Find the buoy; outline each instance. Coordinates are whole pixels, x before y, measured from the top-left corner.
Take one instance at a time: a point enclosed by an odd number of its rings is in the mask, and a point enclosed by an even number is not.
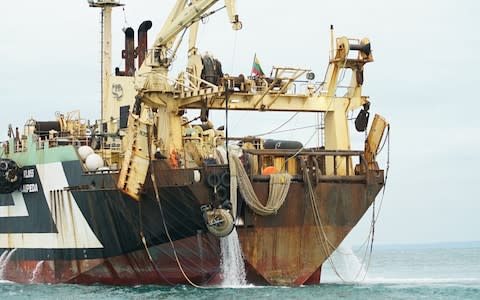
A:
[[[94,153],[94,150],[89,146],[84,145],[84,146],[79,147],[78,150],[77,149],[79,155],[83,162],[84,161],[85,163],[86,158],[90,155]]]
[[[86,158],[85,163],[86,166],[89,171],[95,171],[100,168],[104,166],[104,163],[102,157],[99,155],[94,153],[92,154],[91,154]]]
[[[262,171],[262,175],[268,175],[275,174],[279,173],[279,171],[276,167],[272,166],[269,166],[265,168]]]

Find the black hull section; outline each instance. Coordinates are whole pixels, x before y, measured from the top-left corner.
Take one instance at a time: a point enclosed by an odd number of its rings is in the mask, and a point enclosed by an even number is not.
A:
[[[3,279],[21,282],[31,282],[32,274],[44,269],[34,282],[62,282],[128,284],[153,283],[166,284],[188,283],[179,271],[179,265],[185,264],[186,272],[201,283],[217,275],[220,254],[218,238],[208,233],[200,208],[204,203],[198,203],[192,189],[202,190],[203,182],[192,185],[172,185],[159,187],[160,206],[157,201],[151,185],[147,185],[140,201],[135,201],[116,188],[117,174],[88,174],[83,171],[79,161],[69,161],[61,163],[68,185],[59,190],[45,192],[43,188],[48,185],[41,176],[36,176],[27,182],[37,184],[39,192],[19,194],[24,198],[27,215],[19,217],[0,217],[0,233],[28,234],[33,237],[33,243],[22,245],[20,241],[8,248],[0,248],[0,266],[12,272],[3,272]],[[58,234],[63,231],[76,233],[81,237],[83,232],[91,232],[93,239],[97,239],[100,246],[90,247],[82,247],[80,242],[75,247],[63,248],[42,239],[42,234]],[[0,206],[17,206],[11,194],[5,194],[0,197]],[[78,228],[82,223],[78,221],[79,216],[84,218],[84,228]],[[60,239],[77,239],[77,236],[65,236]],[[170,242],[177,245],[174,252]],[[75,212],[75,204],[82,216]],[[39,171],[37,167],[33,167],[36,175]],[[7,274],[17,274],[10,278]],[[179,257],[179,262],[175,258],[175,254]]]

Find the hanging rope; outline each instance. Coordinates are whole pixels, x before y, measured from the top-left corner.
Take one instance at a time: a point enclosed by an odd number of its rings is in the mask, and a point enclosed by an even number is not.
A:
[[[332,268],[336,274],[342,281],[342,282],[346,282],[340,274],[334,264],[330,254],[337,248],[330,242],[327,236],[323,225],[321,219],[319,211],[317,204],[315,192],[313,189],[312,185],[308,171],[304,166],[303,171],[304,182],[306,183],[308,195],[311,203],[313,216],[316,224],[316,231],[318,240],[323,250],[326,257]]]
[[[185,272],[182,266],[178,257],[176,249],[172,239],[169,233],[168,226],[167,228],[165,217],[159,195],[158,187],[156,183],[156,179],[155,174],[153,167],[152,161],[151,146],[151,140],[150,125],[147,125],[148,146],[149,164],[151,179],[155,194],[155,198],[159,208],[162,219],[163,226],[168,239],[173,251],[174,256],[177,264],[182,274],[189,284],[195,287],[200,288],[208,288],[196,284],[192,282]]]
[[[149,259],[156,273],[165,280],[168,284],[172,285],[174,284],[167,279],[157,267],[154,261],[147,245],[146,239],[144,235],[143,223],[142,214],[142,201],[139,201],[138,205],[139,223],[139,227],[140,231],[139,234],[141,238],[142,243]]]
[[[376,156],[383,150],[385,145],[387,146],[387,158],[385,174],[385,179],[381,198],[378,210],[376,208],[376,201],[373,202],[372,207],[372,218],[370,224],[369,234],[359,247],[355,252],[360,252],[365,247],[363,256],[361,266],[356,275],[355,276],[355,281],[359,275],[364,265],[365,267],[365,271],[363,277],[360,281],[365,280],[367,274],[370,266],[373,250],[373,246],[375,234],[375,226],[380,214],[386,190],[390,165],[390,124],[387,127],[387,133],[381,147],[377,153]],[[346,253],[340,253],[343,255],[352,255],[348,253]],[[367,197],[367,190],[365,195]]]
[[[382,194],[380,201],[379,207],[376,213],[375,206],[375,201],[373,202],[372,213],[372,218],[370,230],[369,237],[371,237],[370,241],[369,254],[366,266],[366,270],[365,275],[363,279],[365,279],[368,270],[370,265],[372,252],[373,252],[373,247],[375,232],[375,225],[378,220],[383,203],[384,198],[387,185],[389,171],[390,165],[390,125],[387,126],[387,133],[383,144],[380,149],[377,153],[376,156],[381,152],[386,144],[387,146],[387,158],[385,174],[385,179]]]
[[[236,224],[237,218],[237,211],[238,201],[237,197],[238,185],[238,180],[236,164],[231,162],[234,160],[231,157],[229,160],[230,182],[230,201],[232,205],[232,207],[231,211],[234,218]],[[237,156],[230,153],[228,155],[233,156]]]
[[[284,202],[288,193],[291,181],[291,175],[287,173],[277,174],[270,174],[269,191],[269,196],[266,205],[264,206],[255,193],[248,176],[241,161],[237,156],[231,155],[230,160],[235,176],[238,181],[238,185],[240,188],[240,192],[248,205],[256,214],[264,216],[269,215],[276,214]]]

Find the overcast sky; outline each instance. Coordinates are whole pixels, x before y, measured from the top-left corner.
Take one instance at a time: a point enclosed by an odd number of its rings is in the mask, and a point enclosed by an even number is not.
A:
[[[222,61],[224,72],[232,74],[249,73],[255,52],[267,73],[273,66],[293,66],[310,68],[322,79],[328,62],[329,26],[334,23],[336,35],[360,38],[367,36],[371,40],[375,62],[366,66],[365,73],[364,94],[371,97],[371,112],[381,114],[391,122],[391,164],[386,193],[376,230],[376,241],[384,243],[411,243],[480,240],[480,216],[479,176],[480,130],[477,122],[480,100],[476,92],[480,85],[480,46],[479,21],[480,1],[446,1],[442,0],[412,1],[319,1],[237,0],[237,8],[244,27],[239,33],[231,30],[224,10],[210,17],[200,30],[198,46],[201,52],[209,51]],[[3,3],[0,18],[1,32],[0,67],[0,139],[5,140],[8,123],[21,127],[31,115],[38,120],[54,120],[55,111],[67,112],[79,108],[83,117],[93,119],[100,117],[100,15],[98,9],[89,8],[86,1],[52,1],[10,1]],[[136,30],[142,20],[153,20],[150,43],[160,28],[173,3],[165,0],[125,0],[125,9],[114,9],[113,67],[123,67],[120,54],[124,43],[121,28],[130,25]],[[264,132],[276,127],[292,114],[262,119],[251,126],[255,113],[234,114],[229,122],[234,134]],[[314,124],[314,116],[294,119],[288,128]],[[305,142],[311,134],[309,130],[298,133],[288,133],[287,138],[293,137]],[[358,241],[367,234],[365,226],[361,226],[352,234]],[[185,53],[183,48],[177,60],[178,66],[184,62]],[[355,140],[362,141],[363,135],[356,134]],[[362,222],[369,223],[370,214]]]

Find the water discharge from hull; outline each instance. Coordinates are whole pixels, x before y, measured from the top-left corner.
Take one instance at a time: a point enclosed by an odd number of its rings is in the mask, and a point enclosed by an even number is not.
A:
[[[229,236],[220,239],[221,249],[221,270],[223,279],[222,282],[222,286],[234,287],[243,286],[247,284],[246,279],[246,275],[244,263],[243,256],[237,232],[235,227]]]
[[[0,257],[0,279],[5,279],[7,265],[10,259],[15,252],[17,250],[15,249],[11,250],[5,250]]]
[[[31,283],[37,283],[40,278],[38,277],[41,276],[42,266],[43,268],[44,261],[39,261],[36,265],[35,269],[33,270],[31,279],[30,280]]]
[[[7,250],[5,250],[0,256],[0,279],[4,279],[4,271],[6,263],[6,256],[7,256],[9,251]]]

